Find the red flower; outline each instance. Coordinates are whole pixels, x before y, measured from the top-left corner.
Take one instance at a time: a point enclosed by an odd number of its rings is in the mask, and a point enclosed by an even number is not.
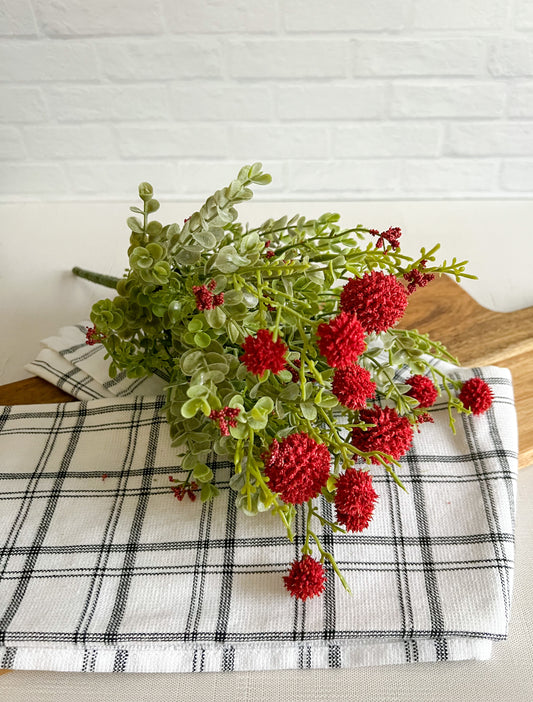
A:
[[[274,492],[279,493],[282,500],[287,503],[300,504],[318,496],[328,480],[330,469],[330,455],[326,445],[318,443],[306,433],[302,432],[289,435],[280,442],[273,440],[267,453],[262,456],[264,463],[264,471],[269,480],[268,486]]]
[[[411,445],[413,437],[413,429],[407,417],[400,416],[395,409],[387,407],[381,408],[376,405],[370,409],[364,409],[359,412],[359,419],[367,424],[374,424],[375,426],[364,430],[355,426],[352,431],[351,442],[358,449],[364,452],[378,451],[389,455],[396,459],[398,459],[407,452]],[[380,464],[376,457],[371,457],[371,463]]]
[[[286,589],[290,592],[291,596],[304,601],[309,598],[322,594],[325,588],[326,575],[322,564],[307,554],[300,561],[296,560],[292,563],[289,575],[283,578]]]
[[[248,336],[243,343],[242,346],[245,352],[240,358],[249,371],[257,375],[262,375],[266,370],[270,370],[274,373],[278,373],[285,368],[286,362],[285,355],[288,349],[285,343],[279,339],[273,342],[272,331],[265,329],[260,329],[257,333],[256,337]]]
[[[372,517],[375,501],[379,498],[372,485],[372,476],[368,472],[350,468],[337,479],[335,501],[338,522],[346,527],[347,531],[361,531],[367,528]]]
[[[466,408],[472,410],[473,414],[478,415],[483,413],[491,407],[493,399],[493,394],[490,388],[486,382],[480,378],[474,377],[464,382],[458,397]]]
[[[319,337],[318,346],[321,354],[325,356],[329,366],[337,368],[346,368],[352,365],[365,348],[364,330],[356,316],[342,312],[327,323],[322,323],[318,326],[317,333]]]
[[[428,408],[432,406],[436,400],[438,395],[438,391],[431,379],[422,375],[415,375],[404,381],[413,388],[405,394],[417,400],[420,408]]]
[[[345,369],[336,369],[334,375],[332,385],[332,391],[342,404],[352,410],[365,408],[367,399],[374,396],[376,389],[376,385],[371,379],[370,372],[357,364]]]
[[[351,278],[345,286],[340,297],[341,309],[347,312],[355,313],[366,332],[378,332],[385,331],[396,323],[403,315],[408,303],[408,298],[404,286],[398,281],[394,275],[387,275],[380,271],[371,271],[373,272],[364,274],[362,278]]]

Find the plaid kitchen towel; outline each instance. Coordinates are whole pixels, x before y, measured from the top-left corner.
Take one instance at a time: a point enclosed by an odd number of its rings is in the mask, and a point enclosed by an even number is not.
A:
[[[40,377],[81,400],[89,400],[106,397],[137,395],[155,395],[163,392],[167,380],[155,375],[147,378],[135,379],[127,378],[124,372],[120,373],[114,378],[109,377],[110,358],[105,359],[106,351],[102,344],[86,345],[86,330],[93,325],[89,320],[75,325],[62,327],[56,336],[49,337],[41,341],[42,348],[35,360],[25,366],[26,370]]]
[[[370,527],[360,534],[332,534],[326,526],[321,534],[354,592],[350,596],[329,570],[325,595],[303,602],[290,598],[281,581],[302,545],[301,535],[291,545],[279,521],[267,512],[250,519],[235,508],[235,493],[229,488],[230,464],[212,462],[221,496],[208,503],[175,500],[168,476],[181,477],[162,414],[163,397],[136,396],[108,398],[65,404],[0,408],[0,667],[76,671],[214,671],[335,667],[490,657],[491,643],[506,638],[512,594],[517,446],[517,431],[510,371],[494,367],[463,369],[447,366],[447,372],[462,380],[477,374],[489,383],[495,395],[494,404],[484,416],[459,416],[456,436],[449,429],[445,402],[438,403],[430,410],[436,423],[423,425],[398,473],[408,492],[401,491],[380,467],[372,467],[379,499]],[[303,513],[297,511],[297,534],[303,531]],[[331,504],[323,502],[323,515],[332,519]]]

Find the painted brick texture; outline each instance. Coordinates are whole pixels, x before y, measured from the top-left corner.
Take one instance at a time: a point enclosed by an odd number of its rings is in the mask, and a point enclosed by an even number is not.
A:
[[[533,2],[529,0],[278,0],[151,0],[0,0],[0,200],[134,198],[138,181],[151,180],[160,194],[179,199],[202,197],[231,179],[242,163],[260,160],[275,178],[273,185],[259,195],[265,199],[494,198],[524,198],[533,190]]]

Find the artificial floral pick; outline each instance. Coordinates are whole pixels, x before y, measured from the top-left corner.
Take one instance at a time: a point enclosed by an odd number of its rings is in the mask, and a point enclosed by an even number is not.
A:
[[[431,357],[456,361],[439,343],[418,332],[397,328],[413,293],[441,274],[473,278],[465,272],[466,261],[434,264],[438,244],[415,259],[401,253],[399,227],[382,232],[360,226],[341,228],[338,214],[326,213],[314,220],[299,216],[270,219],[254,229],[237,222],[236,205],[253,197],[250,185],[264,185],[272,180],[259,163],[243,167],[229,186],[218,191],[181,226],[148,219],[160,206],[149,183],[138,186],[142,203],[127,220],[130,229],[129,268],[120,280],[75,268],[76,274],[116,289],[116,296],[93,305],[87,344],[102,343],[111,359],[110,375],[124,370],[129,378],[158,374],[167,380],[165,411],[173,444],[182,458],[182,477],[170,488],[179,500],[199,494],[203,503],[219,494],[209,462],[211,451],[235,464],[229,486],[237,493],[236,506],[249,516],[268,510],[279,516],[291,541],[296,510],[300,504],[307,514],[302,557],[293,562],[284,582],[291,595],[303,600],[323,593],[328,563],[348,590],[348,585],[314,530],[316,522],[336,532],[361,531],[369,525],[377,499],[368,465],[386,470],[402,488],[394,468],[410,448],[415,430],[433,418],[428,411],[441,391],[446,394],[451,428],[455,429],[453,412],[480,414],[490,407],[493,393],[479,377],[461,384],[432,365]],[[327,520],[319,508],[320,498],[335,504],[336,522]],[[395,381],[395,372],[406,365],[413,374],[405,383]]]

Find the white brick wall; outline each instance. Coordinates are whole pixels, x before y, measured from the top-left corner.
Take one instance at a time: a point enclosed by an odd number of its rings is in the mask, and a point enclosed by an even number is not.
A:
[[[138,181],[151,180],[159,194],[184,200],[203,196],[231,179],[241,163],[261,160],[276,180],[261,196],[266,199],[515,198],[528,197],[533,189],[533,0],[194,0],[0,0],[0,200],[134,198]]]

